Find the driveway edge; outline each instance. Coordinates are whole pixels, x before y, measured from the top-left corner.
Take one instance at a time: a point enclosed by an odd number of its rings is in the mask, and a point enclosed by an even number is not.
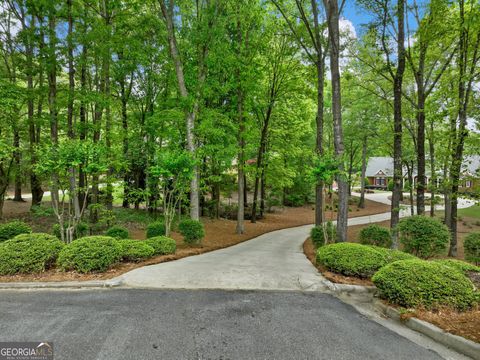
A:
[[[374,303],[374,306],[384,315],[403,324],[413,330],[419,332],[448,347],[453,349],[462,354],[470,357],[476,360],[480,360],[480,344],[456,335],[447,332],[432,324],[416,318],[410,318],[405,321],[401,321],[400,312],[396,309],[387,305],[377,299]]]
[[[21,290],[44,289],[71,289],[94,288],[112,288],[121,286],[123,283],[121,279],[112,279],[108,280],[79,281],[53,282],[22,282],[0,283],[0,290]]]

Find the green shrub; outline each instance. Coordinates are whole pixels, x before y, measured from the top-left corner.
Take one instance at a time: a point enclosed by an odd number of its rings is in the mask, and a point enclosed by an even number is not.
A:
[[[322,226],[316,226],[312,228],[310,232],[310,236],[315,247],[320,247],[324,245],[325,245],[325,238]]]
[[[322,226],[316,226],[312,228],[310,234],[312,241],[317,248],[324,245],[327,243],[334,243],[336,238],[336,228],[332,222],[328,221]],[[324,238],[326,234],[326,239]]]
[[[438,220],[433,218],[418,215],[405,218],[400,221],[398,227],[400,241],[404,248],[404,251],[415,255],[422,258],[428,258],[434,255],[441,254],[445,252],[449,243],[450,235],[448,228]]]
[[[395,261],[402,260],[419,259],[413,255],[404,252],[399,250],[390,249],[381,247],[374,246],[370,246],[378,251],[384,256],[386,263],[390,263]]]
[[[391,235],[389,229],[379,226],[375,224],[371,224],[360,231],[359,238],[361,244],[368,245],[373,245],[381,247],[389,248],[392,242],[391,239]]]
[[[164,236],[160,236],[151,238],[145,240],[146,243],[154,249],[154,254],[157,255],[162,255],[171,254],[175,253],[176,249],[176,244],[175,240]]]
[[[394,187],[395,184],[393,180],[389,180],[387,186],[387,190],[389,191],[393,191]]]
[[[427,308],[444,305],[449,305],[461,310],[471,307],[478,300],[478,293],[475,293],[474,286],[470,280],[461,272],[455,269],[433,261],[418,260],[409,260],[397,261],[387,265],[379,270],[372,278],[372,280],[380,292],[380,296],[385,299],[394,304],[406,307],[410,307],[423,306]]]
[[[31,233],[32,230],[31,230],[30,226],[25,223],[21,221],[11,221],[13,222],[3,223],[5,224],[0,224],[0,242],[11,239],[20,234],[26,234]]]
[[[204,228],[203,224],[199,221],[191,219],[184,219],[179,224],[179,232],[183,235],[185,243],[192,244],[197,243],[201,241],[205,235]]]
[[[480,232],[474,232],[467,235],[464,240],[464,246],[465,258],[468,262],[469,261],[478,265],[480,265]]]
[[[58,266],[63,270],[75,270],[79,272],[84,273],[95,271],[105,271],[111,266],[120,260],[122,255],[122,248],[118,240],[111,237],[103,236],[90,236],[88,237],[80,238],[65,246],[60,253],[57,260]]]
[[[153,247],[147,243],[143,241],[134,240],[128,239],[123,239],[118,241],[121,246],[122,252],[122,260],[127,261],[140,261],[147,258],[153,256],[155,252]]]
[[[80,222],[82,223],[79,223],[74,231],[74,239],[77,239],[86,236],[88,232],[88,225],[85,223]],[[52,228],[52,233],[59,239],[61,239],[60,226],[59,224],[54,224]],[[66,229],[68,225],[64,224],[64,229]]]
[[[317,252],[317,262],[334,272],[349,276],[355,276],[363,278],[367,278],[373,275],[376,271],[387,263],[383,254],[372,247],[353,243],[337,243],[321,247]]]
[[[44,271],[54,264],[59,253],[65,244],[52,235],[40,233],[30,233],[28,234],[21,234],[12,239],[6,241],[0,244],[0,275],[11,275],[19,273],[36,273]]]
[[[129,236],[129,232],[127,228],[120,226],[114,226],[110,228],[109,228],[106,233],[105,235],[108,236],[118,239],[128,239],[130,235]]]
[[[157,221],[152,223],[151,223],[147,226],[146,237],[149,238],[160,236],[164,236],[166,234],[166,230],[165,223],[162,221]]]
[[[443,265],[451,267],[462,272],[466,274],[469,272],[480,272],[480,267],[471,264],[467,262],[456,259],[435,259],[434,262],[439,263]]]

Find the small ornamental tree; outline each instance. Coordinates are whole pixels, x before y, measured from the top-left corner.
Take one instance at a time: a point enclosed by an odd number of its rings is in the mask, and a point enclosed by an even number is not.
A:
[[[193,175],[194,161],[190,154],[184,151],[166,151],[162,148],[162,152],[157,153],[154,166],[150,167],[149,171],[151,176],[158,179],[158,185],[162,199],[163,205],[165,225],[165,234],[167,237],[170,235],[172,223],[174,219],[177,206],[184,200],[189,189],[190,181]]]
[[[450,234],[448,228],[438,220],[433,218],[418,215],[402,219],[398,224],[399,236],[400,241],[404,248],[404,251],[408,252],[422,258],[428,258],[445,252],[450,240]]]

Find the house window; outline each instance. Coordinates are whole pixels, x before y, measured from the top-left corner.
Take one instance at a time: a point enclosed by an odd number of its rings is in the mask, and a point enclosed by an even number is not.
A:
[[[472,181],[470,180],[466,180],[465,185],[466,188],[471,188],[472,186]]]
[[[385,186],[386,184],[386,180],[385,178],[381,178],[377,177],[376,179],[375,177],[375,185],[378,186]]]

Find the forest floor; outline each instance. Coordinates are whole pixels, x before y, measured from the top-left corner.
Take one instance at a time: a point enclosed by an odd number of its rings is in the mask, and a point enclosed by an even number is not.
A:
[[[175,254],[158,256],[138,263],[121,263],[104,273],[82,274],[74,272],[62,272],[52,269],[40,274],[25,274],[10,276],[0,276],[0,282],[33,281],[62,281],[107,279],[115,277],[136,268],[178,259],[219,249],[234,245],[271,231],[304,225],[313,224],[314,220],[314,208],[311,206],[278,208],[275,212],[266,214],[264,218],[254,223],[245,220],[245,233],[240,235],[235,234],[236,220],[202,218],[205,228],[205,237],[199,246],[189,246],[184,243],[180,234],[173,232],[172,237],[177,241],[177,250]],[[30,224],[35,232],[50,232],[54,221],[52,216],[33,214],[29,212],[30,205],[28,202],[20,203],[6,200],[4,210],[4,220],[20,219]],[[390,211],[390,206],[367,200],[365,209],[358,209],[352,204],[351,208],[350,217],[366,216]],[[125,220],[121,225],[128,227],[132,238],[140,240],[145,238],[145,231],[146,223]],[[335,220],[336,212],[326,211],[327,219]],[[144,209],[137,212],[145,213]]]

